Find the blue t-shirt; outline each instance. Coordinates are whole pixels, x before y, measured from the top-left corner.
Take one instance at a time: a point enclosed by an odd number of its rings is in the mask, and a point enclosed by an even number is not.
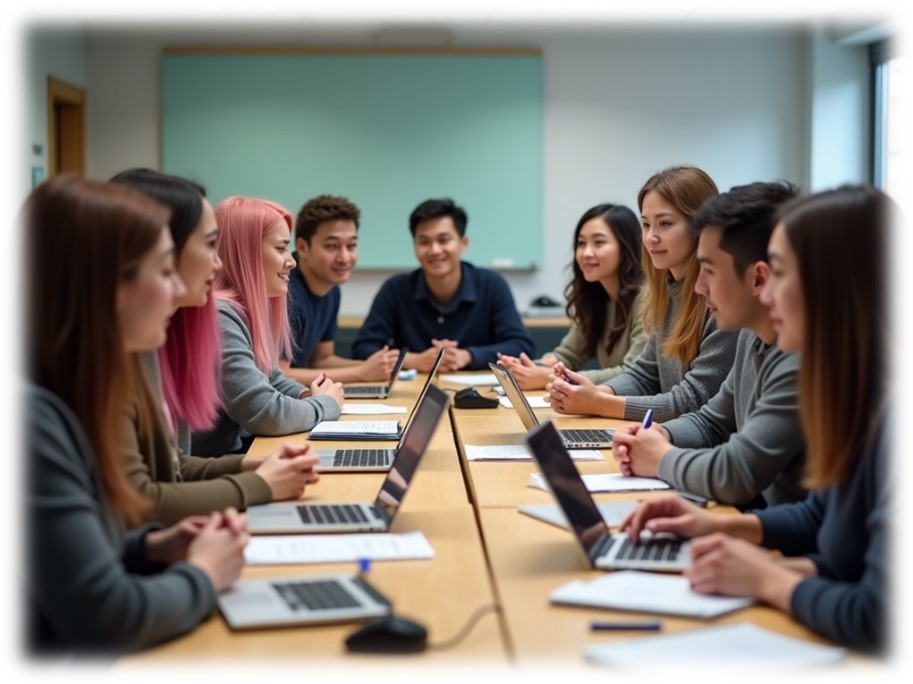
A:
[[[353,358],[364,359],[387,343],[393,348],[407,347],[411,351],[420,352],[430,347],[432,339],[452,339],[473,355],[469,369],[487,369],[489,362],[497,361],[497,352],[517,356],[523,351],[532,356],[534,352],[533,340],[521,320],[507,282],[498,273],[461,261],[461,280],[459,289],[453,301],[442,308],[431,296],[421,268],[409,273],[394,275],[385,282],[375,297],[368,315],[353,344]]]
[[[293,344],[292,367],[307,368],[311,366],[311,357],[317,345],[321,342],[335,340],[338,329],[337,319],[340,306],[340,291],[338,286],[333,286],[325,296],[317,296],[310,291],[300,269],[296,267],[290,272],[289,283],[288,310]]]

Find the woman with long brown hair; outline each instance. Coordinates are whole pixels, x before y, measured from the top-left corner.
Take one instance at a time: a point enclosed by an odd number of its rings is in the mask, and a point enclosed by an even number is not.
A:
[[[164,343],[167,322],[184,287],[174,269],[173,241],[168,229],[168,209],[131,190],[62,175],[37,187],[25,204],[27,290],[30,298],[28,332],[28,434],[30,450],[27,504],[28,544],[29,647],[36,651],[128,651],[150,646],[190,630],[214,610],[217,592],[230,586],[243,568],[246,520],[231,508],[207,517],[187,519],[167,530],[153,524],[125,533],[126,524],[139,521],[150,503],[129,484],[124,467],[121,414],[135,387],[148,389],[135,352],[153,349]],[[145,424],[156,418],[145,413],[138,418]]]

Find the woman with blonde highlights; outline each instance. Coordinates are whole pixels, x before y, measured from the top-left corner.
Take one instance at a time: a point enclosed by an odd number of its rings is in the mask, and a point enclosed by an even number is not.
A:
[[[636,538],[642,529],[672,532],[693,539],[692,566],[685,572],[695,590],[704,593],[751,597],[781,609],[827,639],[864,651],[879,652],[888,646],[887,617],[891,579],[888,546],[891,417],[888,410],[891,401],[884,345],[892,331],[885,321],[885,244],[892,204],[882,193],[868,186],[846,186],[798,200],[782,208],[768,249],[772,276],[763,295],[778,335],[777,344],[785,351],[800,352],[799,392],[801,421],[807,441],[807,471],[805,483],[812,491],[805,501],[737,515],[715,515],[672,495],[644,501],[621,525]],[[782,557],[773,556],[763,547],[780,550]]]
[[[547,386],[552,406],[560,413],[597,415],[639,421],[650,408],[656,421],[664,421],[698,409],[716,393],[733,365],[738,333],[720,331],[694,288],[699,270],[696,254],[697,240],[689,229],[689,223],[704,201],[717,194],[717,186],[703,170],[691,166],[679,166],[666,169],[652,176],[639,191],[638,200],[642,224],[642,260],[647,283],[643,315],[644,329],[649,336],[646,347],[630,369],[599,386],[560,363],[555,365]]]
[[[287,304],[289,274],[296,265],[288,249],[293,221],[291,214],[278,204],[266,200],[236,196],[221,201],[214,212],[221,234],[218,251],[223,265],[216,278],[215,285],[223,352],[221,386],[223,405],[213,430],[193,433],[194,453],[216,456],[228,453],[246,452],[255,435],[274,436],[307,431],[322,420],[335,420],[340,414],[343,400],[341,384],[322,376],[306,387],[283,375],[278,366],[280,355],[289,356],[291,349]]]

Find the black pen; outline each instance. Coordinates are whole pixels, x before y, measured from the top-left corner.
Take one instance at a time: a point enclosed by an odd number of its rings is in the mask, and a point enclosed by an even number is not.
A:
[[[660,631],[662,627],[661,623],[657,621],[647,622],[626,622],[621,621],[617,622],[592,622],[589,628],[593,631]]]

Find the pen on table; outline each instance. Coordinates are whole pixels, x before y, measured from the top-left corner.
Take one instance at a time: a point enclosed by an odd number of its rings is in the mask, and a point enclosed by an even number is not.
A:
[[[591,622],[590,629],[593,631],[661,631],[662,627],[661,623],[657,621],[643,622],[597,622]]]
[[[648,409],[643,419],[642,424],[642,429],[648,429],[652,425],[652,421],[653,411],[652,409]]]

